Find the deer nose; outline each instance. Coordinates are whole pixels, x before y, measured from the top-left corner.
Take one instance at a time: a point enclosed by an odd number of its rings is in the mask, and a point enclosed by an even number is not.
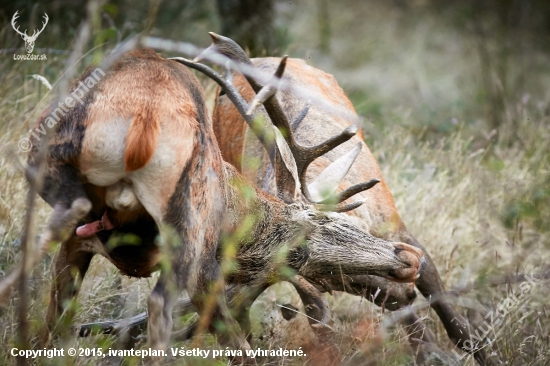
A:
[[[422,250],[413,246],[403,243],[394,243],[394,253],[398,258],[406,267],[390,271],[389,273],[389,279],[398,282],[412,282],[418,279],[426,261],[424,254]]]

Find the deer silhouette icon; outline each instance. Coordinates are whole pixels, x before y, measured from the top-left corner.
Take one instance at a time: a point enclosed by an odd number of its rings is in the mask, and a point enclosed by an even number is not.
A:
[[[33,34],[30,36],[27,35],[27,30],[25,30],[23,34],[19,29],[19,26],[16,27],[16,20],[19,16],[17,10],[12,19],[11,23],[13,28],[17,33],[21,35],[25,43],[25,48],[27,53],[32,53],[37,37],[38,37],[47,25],[49,19],[46,13],[44,15],[45,22],[41,23],[43,24],[41,31],[34,30]]]

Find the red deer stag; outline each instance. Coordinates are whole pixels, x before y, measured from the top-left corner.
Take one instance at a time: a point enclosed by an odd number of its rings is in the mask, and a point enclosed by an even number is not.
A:
[[[406,243],[423,250],[427,261],[426,266],[415,285],[427,299],[442,321],[452,342],[459,347],[471,352],[471,348],[464,347],[466,340],[470,340],[469,324],[456,310],[451,302],[435,265],[423,247],[409,232],[398,214],[392,195],[370,150],[359,136],[354,136],[347,142],[319,157],[308,165],[309,161],[299,166],[302,186],[308,187],[306,181],[313,182],[308,186],[323,187],[316,179],[327,167],[337,161],[338,157],[358,144],[361,149],[356,162],[339,186],[340,193],[336,196],[341,201],[349,196],[348,192],[354,192],[358,182],[374,178],[380,179],[380,183],[368,190],[357,195],[366,202],[362,206],[341,215],[376,237]],[[260,90],[260,86],[253,78],[234,75],[234,84],[245,100],[251,101],[258,92],[252,106],[264,101],[264,113],[268,115],[276,125],[283,128],[292,151],[298,154],[303,149],[302,145],[314,145],[350,126],[350,122],[330,114],[295,97],[292,93],[279,91],[275,97],[276,88],[272,85]],[[249,128],[231,101],[223,95],[218,95],[213,116],[214,130],[224,159],[232,164],[248,178],[266,191],[275,194],[274,175],[268,159],[254,140],[248,138]],[[391,310],[403,308],[413,302],[416,296],[414,286],[389,282],[383,278],[366,275],[345,276],[336,275],[322,280],[312,277],[307,278],[324,291],[332,288],[363,296],[374,302]],[[283,81],[298,87],[333,107],[343,109],[356,116],[354,107],[332,76],[307,64],[301,59],[288,59]],[[255,67],[265,72],[274,72],[281,60],[277,58],[261,58],[250,60],[239,46],[229,38],[212,33],[213,44],[202,54],[205,58],[214,53],[222,54],[242,65]],[[418,338],[420,333],[423,341],[432,342],[436,339],[415,314],[406,317],[403,321],[412,332],[411,337]],[[481,349],[474,353],[475,359],[481,364],[492,363],[486,358],[485,351]],[[301,298],[307,303],[320,303],[311,297],[313,293],[298,288],[300,295],[305,294],[311,298]],[[319,193],[305,190],[304,197],[313,200],[323,199]],[[262,164],[247,167],[247,159],[263,156]],[[414,339],[410,341],[415,349],[420,343]]]
[[[280,265],[287,265],[296,271],[295,282],[300,282],[304,276],[323,279],[338,271],[350,275],[370,273],[397,281],[410,282],[417,278],[424,261],[422,251],[408,244],[375,238],[346,218],[323,210],[330,209],[343,210],[358,206],[301,203],[297,198],[300,193],[296,159],[275,127],[268,121],[258,125],[254,116],[243,114],[249,107],[238,93],[221,76],[217,80],[239,108],[265,148],[272,153],[279,195],[287,202],[255,188],[230,165],[223,161],[214,134],[200,85],[189,69],[175,61],[163,59],[151,50],[137,50],[124,55],[88,93],[81,104],[77,103],[62,114],[51,105],[37,121],[38,126],[56,112],[62,116],[47,146],[44,181],[39,193],[54,209],[51,229],[62,243],[52,268],[52,287],[47,319],[52,334],[61,330],[55,327],[61,315],[69,319],[74,315],[63,306],[78,293],[78,278],[83,279],[94,253],[104,255],[125,275],[144,278],[159,268],[162,273],[148,300],[149,315],[148,340],[152,349],[165,349],[168,345],[172,323],[171,313],[176,299],[184,288],[189,292],[205,326],[214,318],[224,322],[229,330],[219,341],[242,351],[250,348],[230,315],[222,298],[212,306],[205,295],[213,282],[221,285],[219,265],[220,237],[232,235],[247,219],[254,218],[249,231],[239,239],[237,253],[238,268],[227,281],[252,287],[265,287],[278,278]],[[354,135],[354,128],[347,128],[318,147],[309,150],[311,160],[338,146]],[[64,225],[65,238],[56,227],[56,218],[72,215],[81,221],[75,232],[75,222]],[[29,156],[29,167],[38,170],[37,161],[41,147],[35,145]],[[10,284],[0,283],[0,300],[8,298]],[[286,248],[288,256],[280,264],[279,253]],[[353,158],[346,154],[344,164],[352,164]],[[243,361],[244,355],[233,361]]]

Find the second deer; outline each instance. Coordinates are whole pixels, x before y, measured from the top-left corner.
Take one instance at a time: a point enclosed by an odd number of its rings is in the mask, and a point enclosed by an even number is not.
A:
[[[339,185],[338,200],[346,199],[349,191],[359,187],[359,183],[374,178],[381,180],[375,187],[357,194],[365,202],[362,206],[339,215],[346,218],[374,236],[386,240],[403,242],[420,249],[425,253],[426,267],[416,281],[416,286],[439,316],[453,344],[470,352],[471,348],[464,347],[466,341],[470,341],[470,324],[455,309],[451,295],[447,293],[436,266],[426,250],[407,229],[397,211],[392,194],[384,181],[377,163],[363,139],[356,135],[334,149],[305,165],[310,169],[300,171],[300,179],[303,186],[323,187],[323,183],[315,179],[329,166],[335,164],[339,156],[359,147],[356,163],[351,166],[348,173]],[[326,112],[321,108],[311,107],[303,100],[288,92],[277,91],[272,85],[261,89],[255,79],[236,72],[233,83],[247,101],[260,100],[266,105],[263,114],[284,129],[291,149],[299,154],[306,146],[319,144],[324,140],[353,125],[349,121]],[[220,95],[216,100],[213,116],[214,130],[224,158],[265,191],[276,194],[277,187],[269,160],[255,140],[250,138],[251,131],[233,104],[226,96]],[[416,296],[413,285],[390,282],[383,278],[362,274],[348,276],[331,276],[321,280],[312,276],[307,278],[321,291],[333,289],[363,296],[379,305],[391,310],[398,310],[412,303]],[[301,88],[330,106],[346,110],[352,115],[356,116],[353,106],[334,78],[330,75],[306,64],[303,60],[289,59],[282,79],[289,85]],[[239,46],[229,38],[212,33],[213,44],[202,54],[221,54],[233,60],[239,65],[257,68],[265,72],[274,73],[282,60],[278,58],[259,58],[250,60]],[[434,343],[436,337],[424,326],[418,316],[411,314],[402,320],[411,332],[411,343],[415,349],[424,342]],[[319,303],[320,299],[314,300],[315,292],[305,292],[297,287],[304,303]],[[474,352],[475,359],[482,365],[491,363],[482,348]],[[323,199],[319,191],[309,193],[306,189],[303,199]],[[259,158],[261,163],[247,164],[247,160]],[[312,312],[311,317],[319,316]]]

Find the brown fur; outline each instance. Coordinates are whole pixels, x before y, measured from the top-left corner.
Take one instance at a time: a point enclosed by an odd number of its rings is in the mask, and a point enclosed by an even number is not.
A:
[[[142,110],[137,112],[132,121],[128,133],[126,141],[125,162],[125,170],[129,172],[143,168],[150,160],[156,148],[158,142],[160,131],[160,125],[158,116],[156,116],[154,109],[145,106]]]
[[[48,314],[48,327],[56,333],[59,316],[71,318],[72,313],[63,311],[64,303],[79,292],[71,268],[77,267],[80,279],[84,276],[93,254],[102,254],[125,274],[137,277],[149,276],[158,266],[160,259],[165,258],[174,270],[173,275],[163,272],[149,300],[150,322],[149,337],[152,348],[165,348],[169,339],[172,321],[170,314],[175,298],[182,289],[190,291],[197,307],[203,310],[202,301],[210,284],[218,278],[218,265],[215,259],[223,211],[226,201],[226,184],[221,156],[214,138],[211,121],[207,113],[200,83],[188,69],[176,62],[163,59],[151,50],[137,50],[122,56],[80,102],[62,116],[48,146],[45,183],[39,194],[51,205],[69,206],[77,197],[91,200],[91,211],[80,224],[97,222],[105,215],[116,228],[99,232],[83,240],[74,234],[62,244],[52,269],[53,285]],[[130,188],[140,205],[130,211],[119,211],[107,206],[106,191],[122,182]],[[216,303],[210,310],[213,317],[221,319],[228,325],[230,336],[227,341],[233,348],[247,348],[246,344],[221,303]],[[181,245],[170,249],[168,253],[160,248],[156,239],[160,227],[172,227]],[[29,157],[29,165],[35,164],[39,146],[35,146]],[[41,124],[55,106],[51,106],[36,123]],[[86,80],[91,69],[80,78]]]
[[[231,102],[226,98],[220,99],[219,93],[216,95],[216,107],[213,113],[213,120],[214,132],[220,148],[224,160],[231,163],[240,171],[241,167],[242,152],[244,147],[244,134],[247,127],[245,123],[230,124],[226,122],[235,120],[235,118],[240,116]],[[243,97],[247,100],[251,100],[254,95],[252,88],[242,89]],[[237,116],[233,115],[237,112]]]
[[[464,346],[464,340],[470,338],[467,323],[446,298],[446,294],[442,281],[433,262],[424,249],[407,230],[398,213],[391,193],[371,152],[364,142],[361,132],[343,145],[315,160],[310,166],[307,177],[309,183],[324,170],[331,162],[351,149],[358,142],[362,144],[362,151],[338,189],[343,190],[355,184],[377,178],[381,182],[371,189],[358,195],[368,200],[363,206],[346,214],[358,219],[363,228],[375,236],[396,241],[401,241],[421,248],[426,255],[427,263],[425,270],[417,282],[418,287],[425,297],[437,298],[443,296],[442,300],[434,301],[432,305],[440,317],[452,341],[460,347]],[[214,114],[214,125],[216,134],[220,140],[220,148],[225,158],[259,186],[268,188],[272,194],[274,185],[266,181],[265,174],[266,168],[270,163],[264,153],[261,167],[248,172],[243,161],[251,156],[257,157],[262,151],[253,144],[240,143],[248,132],[244,120],[228,102],[226,96],[217,98]],[[302,60],[288,59],[286,69],[283,77],[290,84],[309,89],[313,94],[320,95],[324,101],[338,107],[343,107],[354,113],[355,111],[350,101],[332,76],[308,65]],[[316,111],[313,105],[308,115],[295,132],[297,141],[306,146],[314,145],[345,129],[351,123],[336,116],[328,116],[324,111]],[[356,288],[359,283],[362,293],[373,293],[379,286],[385,295],[382,307],[388,297],[399,294],[395,299],[398,303],[392,308],[396,309],[409,305],[416,295],[408,286],[392,284],[382,279],[371,280],[370,276],[354,276],[353,287],[335,278],[331,281],[334,288],[341,289],[356,294],[360,293]],[[298,115],[303,107],[304,102],[287,93],[278,92],[278,97],[283,108],[291,121]],[[271,58],[252,59],[255,66],[262,70],[274,73],[280,59]],[[248,102],[254,94],[250,86],[242,75],[234,75],[234,83]],[[486,362],[485,352],[481,350],[473,354],[482,365]]]
[[[332,271],[355,274],[368,272],[398,281],[413,281],[421,269],[423,253],[405,244],[377,239],[346,220],[317,211],[311,206],[285,203],[268,193],[255,189],[228,164],[224,162],[215,140],[200,84],[188,69],[173,61],[165,60],[149,50],[139,50],[124,55],[86,97],[86,103],[74,107],[60,123],[48,148],[46,183],[40,193],[52,206],[69,204],[78,198],[90,199],[92,209],[84,219],[84,223],[96,223],[98,228],[105,228],[103,218],[114,225],[113,229],[94,231],[93,237],[84,240],[74,234],[62,244],[61,254],[56,259],[52,273],[54,281],[48,315],[48,324],[52,329],[63,312],[63,303],[78,293],[69,271],[74,266],[83,277],[94,253],[104,255],[125,274],[138,277],[149,276],[163,257],[169,265],[162,268],[159,280],[149,298],[149,315],[148,338],[152,348],[166,348],[172,325],[171,311],[176,298],[183,289],[187,290],[202,316],[201,324],[214,329],[209,320],[223,321],[227,328],[219,340],[233,348],[249,348],[223,301],[208,301],[212,282],[217,292],[223,289],[219,271],[219,238],[233,236],[247,219],[254,218],[250,232],[238,239],[236,258],[240,269],[227,279],[231,282],[262,288],[279,279],[281,265],[288,265],[300,275],[332,276]],[[161,229],[169,243],[161,248],[156,238]],[[284,246],[290,253],[284,264],[277,259]],[[36,153],[36,148],[28,157],[32,166]],[[134,236],[131,243],[125,242],[127,236]],[[351,252],[351,260],[339,262],[340,258],[348,258]]]

